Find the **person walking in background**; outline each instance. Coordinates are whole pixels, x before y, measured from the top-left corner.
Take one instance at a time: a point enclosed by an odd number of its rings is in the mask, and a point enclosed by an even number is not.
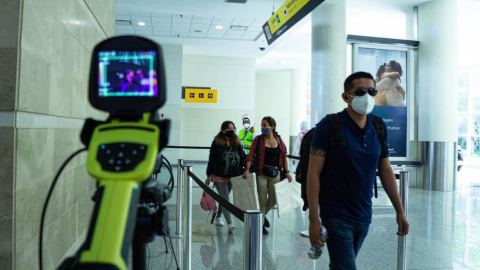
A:
[[[255,138],[252,144],[249,154],[246,159],[246,167],[242,177],[246,179],[254,160],[256,161],[252,168],[257,176],[257,181],[259,201],[264,220],[263,233],[268,234],[267,228],[271,226],[265,217],[276,204],[276,198],[274,185],[280,181],[281,170],[285,171],[285,177],[291,182],[292,178],[288,169],[287,149],[285,144],[276,131],[277,126],[275,120],[271,117],[267,116],[262,119],[261,127],[262,135]]]
[[[255,136],[255,131],[253,126],[251,126],[251,120],[248,114],[246,114],[242,116],[242,123],[244,128],[239,130],[239,135],[240,141],[244,149],[246,155],[248,155],[253,141],[256,135]]]
[[[298,157],[300,154],[301,142],[303,138],[308,131],[309,130],[309,126],[307,121],[303,121],[300,126],[300,133],[297,135],[293,151],[292,155]],[[292,162],[294,166],[295,164],[296,166],[296,161],[294,158]]]
[[[232,189],[230,178],[241,175],[243,170],[243,165],[245,161],[245,156],[239,138],[235,133],[236,129],[234,123],[231,121],[226,121],[222,123],[220,132],[215,136],[211,146],[206,173],[207,173],[207,178],[205,182],[208,186],[212,181],[217,189],[219,195],[226,200],[229,201],[229,196]],[[219,226],[225,226],[221,216],[223,212],[228,225],[228,231],[232,232],[235,228],[232,222],[231,213],[220,205],[219,205],[217,214],[216,223]]]

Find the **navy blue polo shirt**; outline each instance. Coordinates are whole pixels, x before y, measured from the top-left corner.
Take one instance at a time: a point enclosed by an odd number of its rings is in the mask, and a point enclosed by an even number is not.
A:
[[[321,218],[337,218],[355,223],[366,222],[370,223],[372,216],[372,207],[373,187],[376,176],[376,170],[380,160],[388,157],[388,129],[385,128],[387,147],[382,147],[375,128],[373,120],[369,117],[366,125],[363,130],[356,124],[346,110],[339,113],[341,136],[346,144],[345,146],[337,144],[332,155],[325,160],[325,164],[322,170],[320,179],[321,183],[319,201]],[[328,121],[326,116],[317,125],[312,140],[312,146],[327,152],[329,151],[329,142]]]

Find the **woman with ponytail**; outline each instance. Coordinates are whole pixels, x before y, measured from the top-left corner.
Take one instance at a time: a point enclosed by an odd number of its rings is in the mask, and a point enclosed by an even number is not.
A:
[[[274,185],[280,181],[281,170],[285,171],[285,176],[290,183],[292,179],[288,169],[287,149],[285,144],[276,131],[276,121],[271,117],[267,116],[262,119],[261,127],[262,135],[254,138],[249,154],[246,159],[246,167],[243,176],[245,179],[249,173],[254,159],[255,163],[252,168],[257,176],[257,181],[259,201],[260,206],[264,219],[263,233],[268,234],[267,228],[271,225],[265,217],[268,212],[276,205],[276,198]]]

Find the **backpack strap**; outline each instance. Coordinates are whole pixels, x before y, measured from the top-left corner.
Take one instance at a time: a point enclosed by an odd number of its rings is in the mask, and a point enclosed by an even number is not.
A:
[[[375,115],[370,114],[370,115],[372,119],[376,130],[382,147],[384,147],[386,146],[385,129],[386,128],[382,118],[379,117]]]
[[[337,113],[333,114],[328,114],[327,117],[328,122],[329,142],[329,150],[328,148],[326,159],[330,158],[334,152],[336,145],[339,144],[344,147],[346,144],[343,140],[341,136],[340,121],[339,115]]]
[[[385,135],[386,137],[385,128],[385,124],[381,118],[375,115],[371,114],[370,115],[372,119],[377,133],[382,147],[386,147],[386,140]],[[374,182],[375,194],[375,198],[378,198],[378,192],[377,181],[376,178]]]

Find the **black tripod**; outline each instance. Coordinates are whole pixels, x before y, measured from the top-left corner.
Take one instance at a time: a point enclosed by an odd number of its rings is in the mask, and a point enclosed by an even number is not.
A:
[[[156,178],[152,178],[143,185],[142,191],[140,199],[140,204],[137,211],[137,219],[132,242],[132,265],[134,270],[147,270],[147,244],[154,240],[155,235],[163,236],[165,241],[166,253],[168,253],[167,237],[169,238],[177,268],[179,270],[178,263],[171,238],[169,234],[168,223],[168,213],[166,208],[162,204],[170,197],[171,193],[170,189],[166,186],[160,183]]]

